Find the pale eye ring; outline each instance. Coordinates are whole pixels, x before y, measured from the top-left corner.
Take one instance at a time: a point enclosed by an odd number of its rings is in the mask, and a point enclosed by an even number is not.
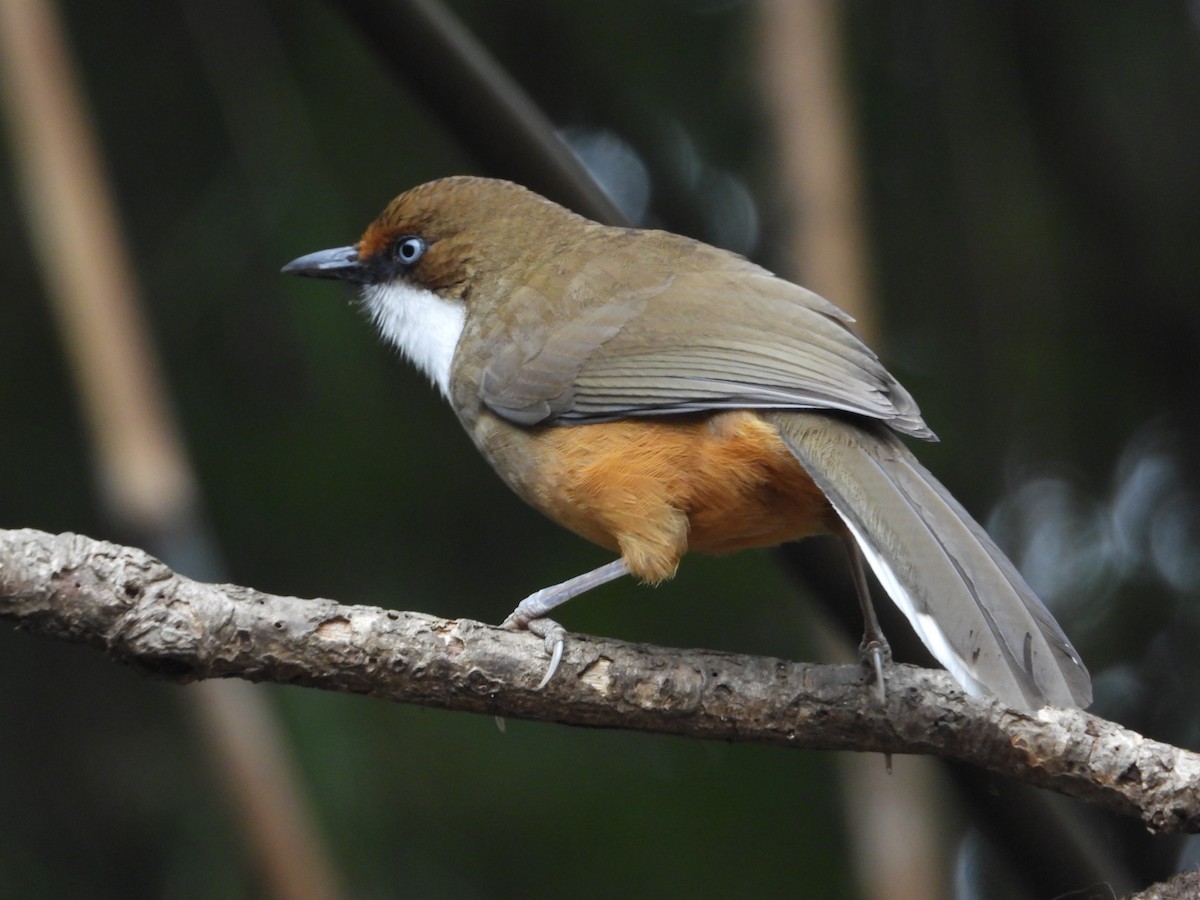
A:
[[[416,264],[421,258],[427,248],[426,242],[419,236],[411,235],[399,239],[394,246],[394,258],[402,265],[408,267]]]

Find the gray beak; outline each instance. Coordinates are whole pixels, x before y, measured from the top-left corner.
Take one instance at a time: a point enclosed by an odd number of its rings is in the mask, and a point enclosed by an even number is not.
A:
[[[281,273],[310,277],[341,280],[356,283],[363,283],[367,280],[365,271],[360,262],[356,245],[315,252],[293,260],[282,268]]]

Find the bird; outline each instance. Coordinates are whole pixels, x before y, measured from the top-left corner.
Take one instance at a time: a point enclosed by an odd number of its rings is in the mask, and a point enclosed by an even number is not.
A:
[[[651,585],[672,577],[686,552],[719,555],[831,533],[847,546],[864,620],[863,650],[881,692],[889,649],[875,616],[864,571],[867,565],[929,650],[970,696],[996,699],[1015,711],[1089,706],[1092,692],[1089,671],[1055,619],[985,531],[917,459],[901,438],[936,440],[913,398],[851,328],[852,318],[831,302],[731,252],[667,231],[600,225],[509,180],[454,175],[413,187],[393,199],[354,244],[301,256],[283,267],[283,273],[349,282],[382,337],[425,374],[450,405],[478,450],[515,494],[557,523],[617,555],[610,563],[524,598],[503,625],[541,636],[551,660],[539,688],[558,670],[566,632],[548,614],[573,596],[627,574]]]

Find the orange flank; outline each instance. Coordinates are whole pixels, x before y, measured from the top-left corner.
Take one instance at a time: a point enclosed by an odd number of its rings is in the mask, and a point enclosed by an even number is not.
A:
[[[735,410],[709,414],[633,419],[589,425],[541,428],[533,439],[538,460],[534,501],[541,510],[563,526],[604,547],[621,553],[634,576],[653,583],[672,576],[686,551],[719,554],[775,545],[843,527],[825,498],[771,426],[752,411]]]

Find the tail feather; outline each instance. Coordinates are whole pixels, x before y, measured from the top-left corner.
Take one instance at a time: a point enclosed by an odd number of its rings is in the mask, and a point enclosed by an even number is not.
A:
[[[777,426],[784,441],[827,497],[858,543],[875,574],[931,652],[972,695],[994,694],[1011,707],[1028,711],[1045,705],[1086,707],[1092,700],[1088,671],[1056,621],[984,530],[886,427],[813,413],[781,412],[764,415]]]

